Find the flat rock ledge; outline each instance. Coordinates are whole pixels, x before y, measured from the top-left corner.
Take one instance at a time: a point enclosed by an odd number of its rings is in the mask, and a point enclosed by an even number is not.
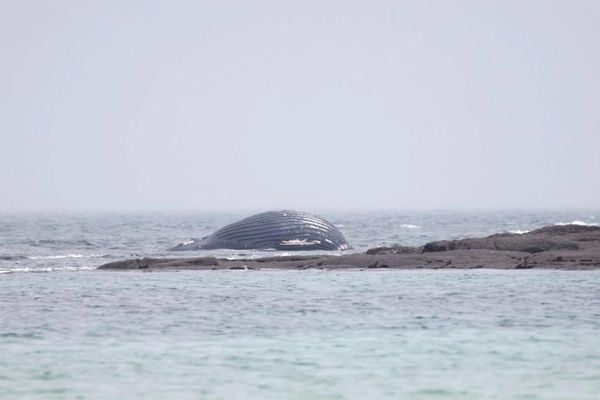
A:
[[[321,269],[325,270],[346,269],[376,270],[389,269],[474,269],[478,268],[501,269],[568,269],[572,270],[593,269],[600,269],[600,226],[565,225],[563,226],[549,226],[523,234],[501,233],[482,238],[471,238],[430,242],[421,247],[392,246],[369,249],[366,253],[355,253],[336,256],[330,255],[268,257],[257,259],[238,259],[234,260],[211,257],[179,258],[147,258],[118,261],[102,265],[98,269],[115,270],[260,270],[271,269],[294,270]]]

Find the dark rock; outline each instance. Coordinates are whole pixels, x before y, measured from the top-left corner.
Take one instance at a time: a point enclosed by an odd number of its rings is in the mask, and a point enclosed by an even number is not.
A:
[[[218,265],[218,260],[214,257],[206,257],[202,258],[197,258],[191,259],[188,261],[188,265],[212,265],[210,266]]]
[[[317,260],[320,258],[316,256],[275,256],[273,257],[265,257],[258,259],[256,259],[256,262],[262,263],[266,263],[282,261],[298,261]]]
[[[592,240],[598,240],[598,235],[600,235],[600,226],[578,225],[568,224],[570,225],[555,225],[547,226],[537,229],[524,234],[524,235],[531,234],[545,234],[554,236],[577,235],[580,239],[586,237]]]
[[[369,269],[380,269],[389,268],[389,266],[385,264],[379,264],[379,262],[375,262],[377,263],[368,266]]]
[[[462,249],[481,249],[511,251],[520,251],[530,253],[539,253],[551,250],[575,250],[587,247],[593,244],[600,244],[600,227],[592,226],[567,225],[563,226],[549,226],[523,234],[505,233],[496,234],[482,238],[471,238],[456,240],[446,240],[427,243],[423,248],[423,252],[452,251]]]
[[[404,246],[399,245],[395,245],[390,247],[378,247],[366,250],[366,254],[372,255],[389,254],[408,254],[419,253],[421,250],[421,248]]]
[[[533,268],[533,265],[518,264],[515,268],[516,269],[529,269]]]

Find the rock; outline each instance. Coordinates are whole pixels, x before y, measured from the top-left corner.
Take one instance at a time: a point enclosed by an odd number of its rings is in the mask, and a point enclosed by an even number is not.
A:
[[[514,251],[520,251],[530,253],[538,253],[551,250],[575,250],[589,247],[595,244],[600,245],[600,227],[592,226],[567,225],[563,226],[549,226],[523,234],[505,233],[496,234],[483,238],[471,238],[456,240],[446,240],[427,243],[423,248],[423,252],[433,252],[472,249],[480,249]]]
[[[404,246],[399,245],[395,245],[390,247],[378,247],[366,250],[366,254],[372,255],[385,254],[412,254],[421,252],[422,250],[421,248]]]

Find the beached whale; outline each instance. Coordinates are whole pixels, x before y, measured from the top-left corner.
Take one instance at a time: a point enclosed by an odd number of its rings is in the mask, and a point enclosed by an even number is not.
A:
[[[342,233],[331,223],[317,216],[301,212],[289,210],[266,212],[254,215],[224,227],[212,234],[201,239],[193,239],[169,249],[173,251],[219,249],[267,249],[296,251],[301,250],[345,250],[353,248]]]
[[[295,270],[320,269],[330,270],[343,269],[375,270],[388,269],[477,269],[481,268],[504,269],[529,269],[600,270],[600,226],[573,225],[548,226],[525,233],[500,233],[485,237],[459,239],[431,242],[419,247],[395,246],[372,248],[363,253],[330,254],[292,255],[237,259],[209,257],[205,256],[197,257],[139,258],[113,262],[100,266],[99,269],[166,270],[249,270],[272,269]]]

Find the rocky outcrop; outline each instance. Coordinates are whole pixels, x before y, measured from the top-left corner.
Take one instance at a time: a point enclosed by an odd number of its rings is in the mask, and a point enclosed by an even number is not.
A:
[[[210,270],[249,270],[272,269],[302,270],[309,269],[358,269],[371,270],[394,269],[439,269],[462,268],[527,269],[535,268],[576,269],[600,269],[600,227],[568,225],[547,227],[523,234],[502,233],[482,238],[474,238],[427,243],[423,248],[417,248],[401,246],[381,247],[369,250],[365,253],[344,254],[339,256],[323,255],[270,257],[259,259],[233,260],[210,257],[152,259],[146,258],[121,261],[102,265],[100,269],[174,270],[181,269]]]
[[[409,254],[420,253],[422,250],[422,248],[416,247],[412,247],[397,245],[389,247],[378,247],[366,250],[366,254],[371,255],[397,254]]]
[[[549,226],[523,234],[509,233],[496,234],[483,238],[471,238],[456,240],[446,240],[427,243],[423,248],[423,253],[460,250],[479,249],[511,251],[520,251],[533,254],[553,250],[575,250],[588,248],[600,245],[600,227],[594,226],[564,225],[566,226]]]

